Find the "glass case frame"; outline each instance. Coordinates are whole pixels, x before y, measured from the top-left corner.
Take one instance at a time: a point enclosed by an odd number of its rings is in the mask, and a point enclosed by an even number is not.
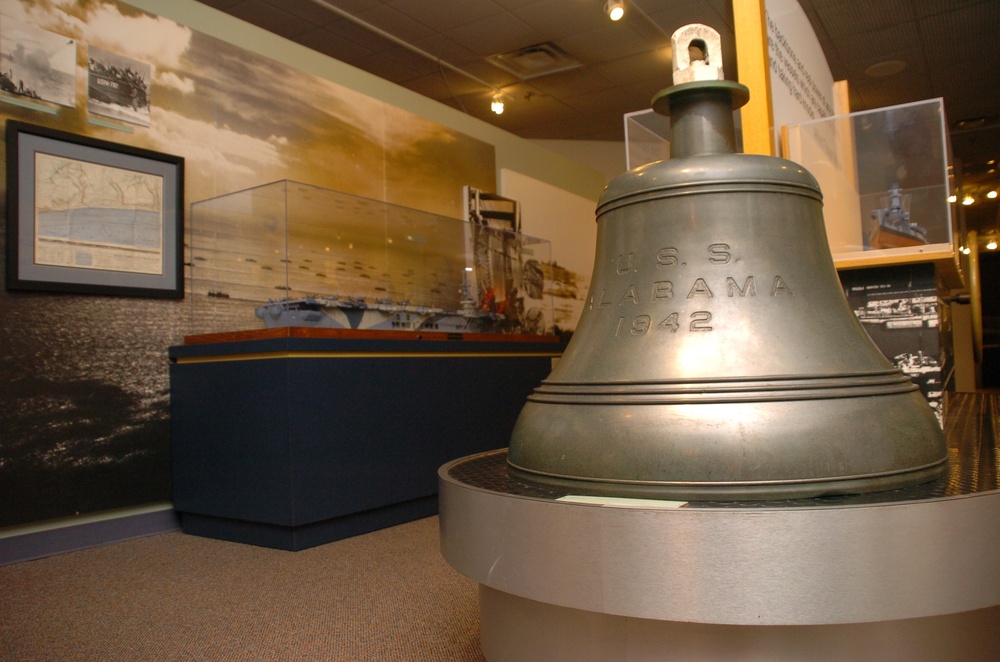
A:
[[[547,240],[289,180],[283,180],[191,203],[187,289],[192,335],[292,326],[344,329],[540,335],[552,332],[552,296],[545,291],[552,246]]]

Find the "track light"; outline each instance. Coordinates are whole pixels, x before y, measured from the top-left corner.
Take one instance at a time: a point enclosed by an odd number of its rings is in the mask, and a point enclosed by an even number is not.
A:
[[[617,21],[622,18],[625,12],[624,0],[607,0],[604,7],[605,11],[612,21]]]
[[[995,250],[997,247],[997,243],[995,239],[992,239],[987,243],[986,248],[989,250]]]
[[[491,108],[492,112],[498,115],[502,114],[504,111],[504,103],[500,92],[496,92],[492,97]]]
[[[962,203],[963,205],[968,206],[973,204],[975,200],[974,199],[971,195],[967,195],[963,198]]]

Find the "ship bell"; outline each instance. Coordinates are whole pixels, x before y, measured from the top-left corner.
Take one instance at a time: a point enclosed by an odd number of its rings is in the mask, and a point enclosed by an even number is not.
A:
[[[574,493],[681,500],[737,500],[802,498],[893,489],[938,479],[947,469],[947,449],[938,420],[914,383],[882,355],[851,310],[837,276],[824,227],[821,192],[815,178],[800,165],[780,158],[736,152],[733,111],[750,99],[747,87],[723,78],[719,34],[705,25],[688,25],[673,34],[674,84],[653,97],[653,110],[670,117],[670,158],[633,169],[611,181],[597,203],[597,245],[591,286],[577,329],[551,375],[529,396],[512,431],[507,468],[514,478]]]

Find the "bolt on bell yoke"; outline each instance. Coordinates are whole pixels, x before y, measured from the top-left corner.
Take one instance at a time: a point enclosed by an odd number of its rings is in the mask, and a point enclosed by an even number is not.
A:
[[[582,494],[694,500],[733,500],[795,498],[893,489],[936,479],[947,469],[947,452],[940,425],[917,387],[879,352],[849,307],[833,264],[822,216],[822,196],[815,178],[798,164],[775,157],[736,153],[733,111],[750,99],[747,87],[723,79],[719,35],[706,25],[689,25],[674,33],[675,84],[653,97],[653,109],[671,117],[671,159],[638,167],[612,180],[597,206],[598,237],[591,287],[576,331],[552,374],[528,397],[511,436],[508,471],[519,479]]]

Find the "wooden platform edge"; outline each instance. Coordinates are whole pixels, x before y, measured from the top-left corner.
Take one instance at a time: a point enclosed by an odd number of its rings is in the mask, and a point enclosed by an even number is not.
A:
[[[322,339],[354,339],[377,340],[493,342],[516,343],[562,343],[560,336],[552,335],[497,334],[485,333],[453,333],[429,331],[425,332],[382,330],[339,329],[304,327],[280,327],[275,328],[199,334],[183,336],[184,345],[193,345],[287,338]]]

